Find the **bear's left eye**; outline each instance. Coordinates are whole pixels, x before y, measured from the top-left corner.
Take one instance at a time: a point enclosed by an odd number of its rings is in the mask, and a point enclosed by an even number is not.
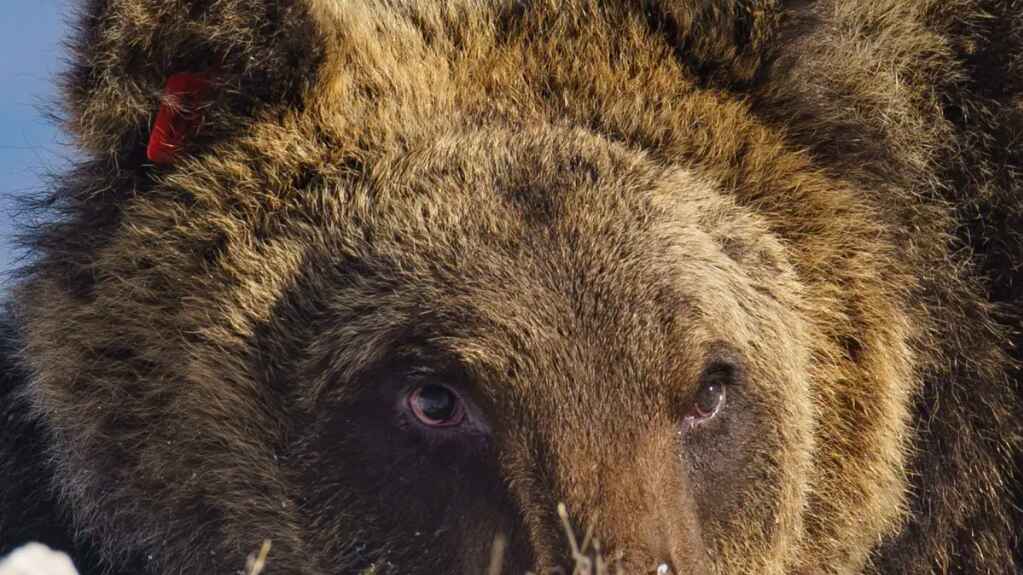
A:
[[[737,364],[732,360],[720,360],[712,363],[705,369],[700,379],[700,385],[693,397],[686,418],[687,422],[691,425],[699,424],[716,416],[723,409],[726,399],[728,387],[735,383],[737,375]]]
[[[407,404],[411,412],[419,422],[429,427],[449,427],[457,425],[462,422],[465,416],[465,408],[463,402],[456,392],[446,386],[437,384],[427,384],[414,388],[407,397]]]
[[[712,417],[718,412],[724,403],[726,394],[726,390],[725,385],[720,381],[712,380],[704,383],[699,390],[696,395],[693,407],[693,416],[698,419],[706,419]]]

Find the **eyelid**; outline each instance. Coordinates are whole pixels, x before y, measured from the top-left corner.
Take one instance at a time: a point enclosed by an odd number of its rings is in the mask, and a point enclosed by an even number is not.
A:
[[[701,386],[710,383],[720,383],[730,385],[737,381],[737,367],[731,364],[722,362],[716,362],[715,364],[707,366],[701,375],[700,380]]]
[[[722,343],[713,346],[705,356],[704,365],[699,377],[700,384],[712,378],[723,379],[729,386],[743,383],[745,379],[743,356],[729,344]]]

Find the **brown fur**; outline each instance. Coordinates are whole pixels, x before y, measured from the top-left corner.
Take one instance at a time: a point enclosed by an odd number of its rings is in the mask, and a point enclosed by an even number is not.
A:
[[[1019,347],[1023,212],[1018,135],[1023,129],[1023,7],[997,2],[647,2],[429,3],[94,0],[84,5],[76,59],[67,76],[68,125],[87,157],[47,201],[58,215],[29,238],[37,253],[15,300],[31,412],[47,429],[57,488],[80,540],[93,542],[113,567],[140,560],[151,573],[229,572],[264,539],[273,540],[270,573],[482,572],[497,533],[508,538],[507,571],[550,570],[569,560],[555,509],[559,501],[632,573],[669,561],[677,573],[1013,573],[1013,458],[1020,454]],[[386,408],[404,366],[434,370],[472,396],[489,423],[486,439],[447,450],[390,425]],[[199,133],[172,167],[148,165],[142,152],[166,76],[181,71],[207,71],[216,83]],[[699,428],[682,432],[681,420],[707,369],[732,369],[724,412]]]

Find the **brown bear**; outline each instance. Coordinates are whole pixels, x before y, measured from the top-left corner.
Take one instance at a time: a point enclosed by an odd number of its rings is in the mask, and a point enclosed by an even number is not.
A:
[[[1021,443],[1020,354],[1023,233],[1023,4],[996,0],[642,1],[89,0],[82,5],[71,67],[65,76],[66,124],[80,151],[75,168],[57,179],[25,241],[33,251],[8,308],[0,405],[0,549],[35,539],[72,552],[84,573],[238,573],[263,540],[272,543],[264,574],[554,572],[597,566],[608,573],[711,574],[1014,573]]]

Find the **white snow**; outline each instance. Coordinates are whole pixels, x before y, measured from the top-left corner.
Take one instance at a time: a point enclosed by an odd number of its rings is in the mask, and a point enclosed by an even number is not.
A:
[[[32,543],[21,547],[0,561],[0,575],[77,575],[77,571],[74,567],[71,560],[66,554],[52,550],[44,545],[37,543]]]

